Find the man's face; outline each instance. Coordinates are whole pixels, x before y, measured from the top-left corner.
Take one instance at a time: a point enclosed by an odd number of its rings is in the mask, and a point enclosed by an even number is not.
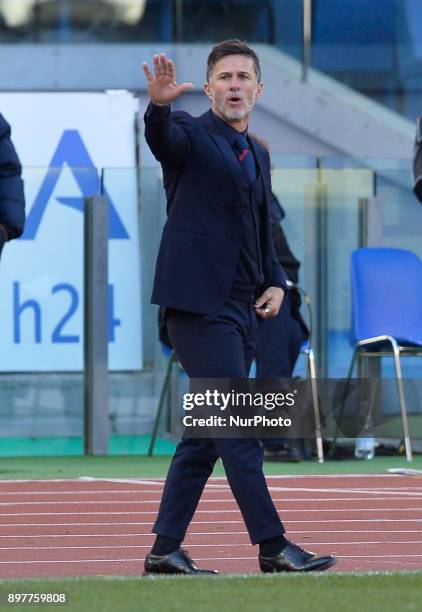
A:
[[[257,98],[261,95],[263,84],[257,82],[253,59],[242,55],[229,55],[224,57],[215,64],[209,79],[204,88],[207,95],[211,101],[211,107],[214,113],[229,123],[238,124],[246,124]]]

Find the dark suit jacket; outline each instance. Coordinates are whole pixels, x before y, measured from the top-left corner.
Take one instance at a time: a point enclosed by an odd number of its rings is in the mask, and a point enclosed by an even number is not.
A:
[[[23,183],[20,177],[21,173],[21,166],[18,158],[10,138],[10,126],[0,114],[0,225],[6,229],[9,239],[16,238],[22,234],[24,228],[25,210]],[[3,246],[5,237],[4,232],[0,228],[0,253]]]
[[[150,105],[145,116],[146,130],[146,139],[155,157],[162,165],[167,202],[168,218],[163,231],[157,262],[152,298],[152,302],[164,306],[204,314],[215,312],[227,299],[232,288],[242,240],[242,199],[244,195],[243,175],[239,164],[225,137],[220,132],[211,110],[196,118],[183,111],[171,113],[167,110]],[[263,262],[265,286],[285,286],[286,277],[275,256],[270,232],[269,211],[269,200],[271,192],[270,166],[268,152],[255,141],[253,147],[265,185],[266,199],[263,220],[264,235],[263,244]]]

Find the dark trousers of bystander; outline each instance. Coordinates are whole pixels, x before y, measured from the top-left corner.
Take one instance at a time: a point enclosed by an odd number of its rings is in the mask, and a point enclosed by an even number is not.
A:
[[[299,314],[292,305],[291,297],[287,291],[277,318],[260,321],[256,355],[256,377],[269,379],[274,378],[283,378],[287,379],[291,377],[302,345],[308,339],[308,331]],[[281,438],[263,438],[262,443],[266,449],[276,450],[291,442]]]

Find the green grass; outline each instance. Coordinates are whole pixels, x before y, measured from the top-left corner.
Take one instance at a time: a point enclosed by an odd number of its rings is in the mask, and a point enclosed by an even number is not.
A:
[[[0,457],[0,479],[40,479],[63,478],[76,478],[80,476],[91,476],[101,478],[141,478],[162,477],[166,474],[171,456],[154,456],[150,458],[145,456],[129,455],[130,456],[86,457],[82,456],[68,457]],[[306,461],[299,463],[264,463],[264,470],[267,475],[326,474],[371,473],[383,473],[389,468],[406,467],[422,470],[422,456],[415,456],[414,461],[409,463],[402,457],[378,457],[370,461],[345,460],[341,461],[328,461],[322,465],[315,461]],[[224,471],[219,461],[214,469],[214,476],[224,476]]]
[[[220,609],[224,612],[301,612],[305,611],[340,612],[372,611],[395,612],[417,611],[421,609],[422,572],[407,573],[398,572],[394,573],[356,575],[336,573],[317,575],[281,575],[226,576],[207,578],[185,577],[133,578],[97,578],[18,581],[0,581],[0,610],[75,610],[95,612],[122,611],[172,612],[178,611],[213,612]],[[45,592],[66,593],[69,602],[67,606],[51,605],[4,606],[8,592]]]
[[[0,479],[43,479],[66,478],[76,478],[80,476],[92,476],[100,478],[144,478],[165,476],[171,457],[167,456],[155,456],[151,458],[143,456],[98,457],[86,456],[79,457],[30,457],[4,458],[0,459]]]
[[[67,437],[53,436],[36,438],[26,437],[0,437],[0,457],[39,457],[72,456],[84,456],[84,439],[80,436]],[[149,447],[150,435],[111,435],[109,438],[109,455],[146,455]],[[176,446],[175,442],[169,440],[157,438],[155,443],[154,452],[161,455],[173,455]]]

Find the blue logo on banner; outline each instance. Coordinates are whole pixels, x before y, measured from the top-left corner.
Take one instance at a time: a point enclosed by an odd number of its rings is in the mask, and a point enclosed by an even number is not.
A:
[[[65,130],[51,161],[45,178],[35,199],[34,204],[28,216],[24,233],[21,239],[34,240],[40,224],[50,198],[65,165],[69,167],[81,191],[81,197],[57,197],[56,200],[61,204],[82,212],[84,207],[84,198],[100,194],[100,183],[98,173],[77,130]],[[105,188],[103,194],[109,201],[109,239],[129,239],[129,236]]]

